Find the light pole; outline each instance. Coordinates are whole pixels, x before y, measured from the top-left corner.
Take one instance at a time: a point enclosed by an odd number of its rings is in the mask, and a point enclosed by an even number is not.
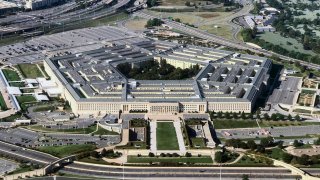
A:
[[[123,176],[122,179],[124,180],[124,163],[122,164],[123,166],[123,173],[122,171]]]

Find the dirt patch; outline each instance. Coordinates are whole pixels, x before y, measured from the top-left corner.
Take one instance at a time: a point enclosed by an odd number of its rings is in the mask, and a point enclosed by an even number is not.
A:
[[[198,16],[206,19],[216,17],[220,15],[217,13],[205,13],[203,14],[199,14]]]
[[[131,20],[127,22],[126,22],[125,26],[129,29],[134,30],[142,30],[144,29],[147,22],[147,20],[143,19],[135,19]]]

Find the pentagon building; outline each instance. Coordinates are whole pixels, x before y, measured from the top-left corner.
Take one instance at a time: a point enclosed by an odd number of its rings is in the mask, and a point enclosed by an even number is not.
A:
[[[185,46],[167,42],[157,41],[131,36],[125,39],[124,37],[126,33],[119,29],[118,35],[123,40],[117,41],[116,35],[101,48],[48,58],[44,62],[46,71],[52,80],[56,81],[62,93],[61,97],[69,102],[73,112],[78,115],[104,116],[109,113],[118,113],[120,110],[125,113],[137,111],[142,111],[152,113],[159,113],[198,112],[203,113],[208,111],[251,112],[257,98],[268,84],[269,74],[272,63],[269,59],[255,56],[238,54],[233,52],[189,45]],[[196,64],[200,65],[201,70],[195,77],[185,80],[142,80],[128,79],[115,67],[121,63],[127,62],[134,66],[143,66],[144,61],[159,61],[166,60],[168,64],[184,69]]]

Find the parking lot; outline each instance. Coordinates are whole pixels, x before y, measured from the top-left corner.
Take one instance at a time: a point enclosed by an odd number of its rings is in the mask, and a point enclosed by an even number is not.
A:
[[[13,171],[17,168],[19,167],[17,163],[7,160],[3,159],[0,159],[0,176],[4,175],[6,173]]]
[[[234,129],[222,130],[216,130],[217,132],[218,137],[221,137],[229,139],[234,138],[244,139],[248,138],[265,137],[269,136],[278,137],[285,136],[283,137],[294,136],[304,136],[314,134],[320,134],[320,125],[312,125],[308,126],[291,126],[285,127],[261,128],[263,129],[255,128]]]
[[[121,139],[120,135],[111,135],[93,136],[90,134],[75,134],[53,133],[42,133],[36,132],[22,128],[14,128],[10,129],[0,129],[0,140],[6,142],[17,145],[25,147],[51,146],[71,145],[74,144],[86,144],[90,143],[95,144],[99,147],[103,147],[119,143]]]

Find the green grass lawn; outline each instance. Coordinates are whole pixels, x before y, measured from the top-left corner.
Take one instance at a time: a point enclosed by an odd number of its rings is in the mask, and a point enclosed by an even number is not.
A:
[[[240,128],[251,128],[258,127],[256,121],[252,120],[213,120],[213,124],[215,129],[223,129]]]
[[[21,117],[21,113],[16,113],[18,114],[14,114],[5,118],[3,118],[2,117],[1,122],[12,122],[16,119]]]
[[[157,122],[156,136],[157,140],[157,149],[160,150],[179,150],[178,139],[177,141],[176,132],[172,122]]]
[[[83,144],[79,145],[74,145],[56,146],[52,146],[40,147],[36,149],[42,152],[50,154],[54,156],[62,158],[62,157],[66,157],[72,155],[84,152],[94,151],[92,150],[96,149],[96,146],[91,144]]]
[[[54,111],[56,108],[57,107],[50,105],[46,105],[48,106],[42,106],[36,107],[33,111],[35,112],[48,111],[51,110],[49,111]]]
[[[10,69],[2,69],[3,72],[8,82],[9,81],[20,81],[21,79],[18,74],[14,71]]]
[[[101,127],[98,127],[98,130],[92,134],[97,135],[118,135],[118,133],[111,131],[105,129]]]
[[[121,149],[147,149],[147,145],[146,142],[130,142],[127,144],[122,146],[118,146],[115,148],[120,150]]]
[[[62,132],[68,134],[87,134],[91,133],[96,130],[96,126],[94,125],[87,128],[67,129],[57,129],[47,128],[40,125],[34,125],[32,126],[28,126],[27,128],[31,130],[43,132]]]
[[[212,159],[210,156],[192,157],[142,157],[132,156],[128,156],[128,163],[147,163],[154,162],[152,163],[161,162],[167,162],[172,163],[170,162],[181,163],[188,163],[186,162],[193,163],[213,163]]]
[[[87,158],[83,158],[78,161],[83,162],[97,164],[105,165],[109,165],[111,164],[107,162],[102,159],[98,159],[90,157],[85,157]]]
[[[254,167],[271,166],[272,166],[272,161],[271,161],[266,158],[260,157],[253,158],[245,155],[245,156],[242,157],[239,161],[234,164],[230,165],[231,166],[237,166]]]
[[[15,87],[25,87],[25,86],[24,82],[10,82],[9,85]]]
[[[215,129],[223,129],[242,128],[257,128],[258,126],[255,120],[230,120],[227,119],[223,120],[213,120],[213,124]],[[261,127],[269,127],[274,126],[272,127],[297,126],[316,125],[320,125],[320,122],[313,122],[293,121],[268,121],[264,120],[262,121],[258,120],[259,124]]]
[[[39,69],[36,64],[20,64],[16,66],[20,71],[25,78],[32,78],[43,77],[43,75]]]
[[[5,111],[6,110],[8,109],[5,102],[3,97],[1,93],[0,94],[0,104],[1,110]]]
[[[34,97],[31,95],[27,95],[25,96],[18,96],[16,97],[18,101],[20,104],[24,103],[35,102],[36,101],[35,97]]]
[[[37,102],[35,98],[36,97],[34,97],[31,95],[26,95],[24,96],[16,96],[18,103],[19,101],[20,106],[23,111],[26,111],[28,106],[26,105],[30,103],[35,103]]]
[[[193,148],[194,147],[205,148],[206,147],[205,142],[203,138],[191,138]]]

